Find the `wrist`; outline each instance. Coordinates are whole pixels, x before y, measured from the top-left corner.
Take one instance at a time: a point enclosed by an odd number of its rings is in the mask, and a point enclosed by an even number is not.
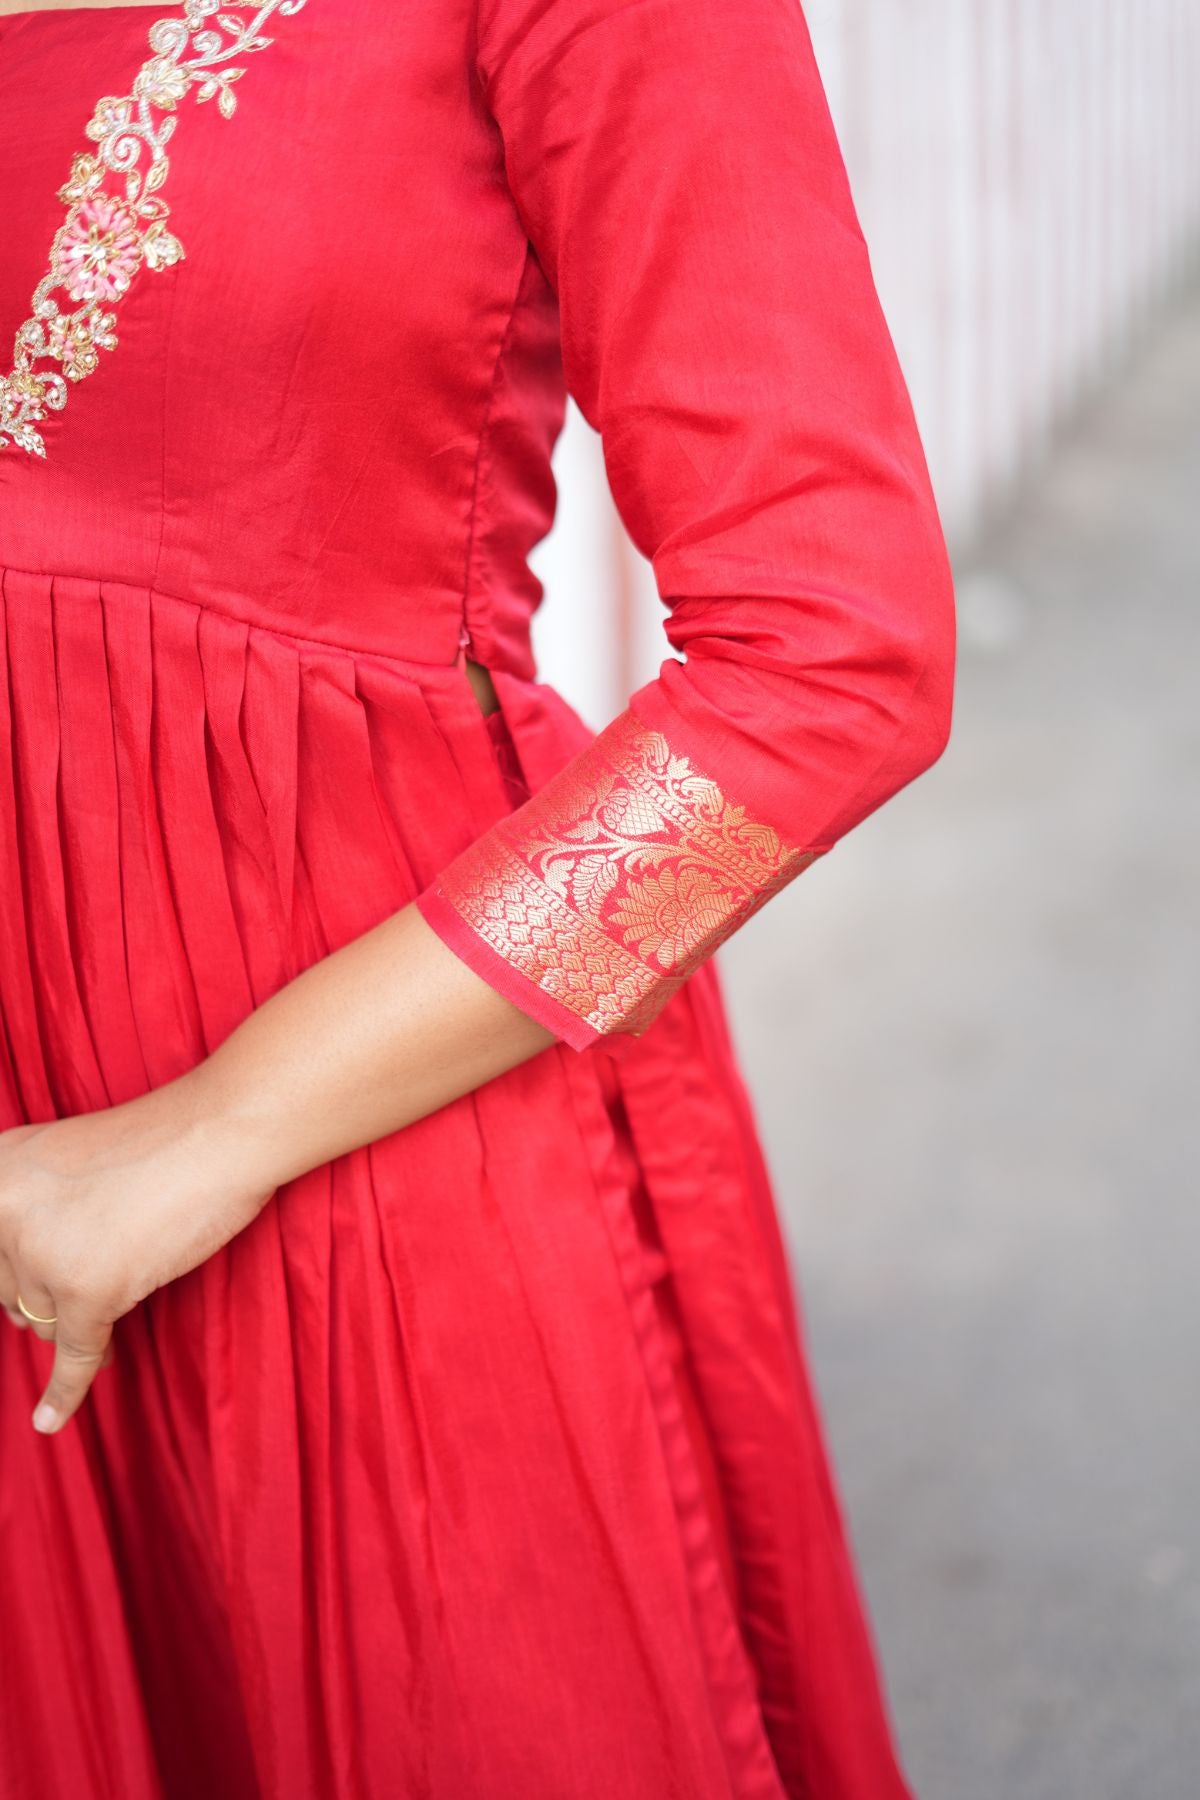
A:
[[[221,1047],[178,1080],[182,1126],[194,1153],[217,1179],[229,1186],[265,1196],[300,1171],[284,1167],[279,1128],[272,1129],[251,1089],[230,1067]]]

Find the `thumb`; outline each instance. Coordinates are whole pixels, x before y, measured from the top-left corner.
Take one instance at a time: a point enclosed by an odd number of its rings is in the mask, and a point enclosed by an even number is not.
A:
[[[112,1334],[112,1325],[69,1308],[59,1313],[55,1337],[55,1357],[50,1379],[33,1415],[34,1428],[45,1434],[54,1434],[74,1415],[85,1398],[98,1371],[105,1361]]]

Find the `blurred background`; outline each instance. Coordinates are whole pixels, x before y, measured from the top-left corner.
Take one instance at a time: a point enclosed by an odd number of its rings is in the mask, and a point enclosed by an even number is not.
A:
[[[718,961],[784,1214],[811,1351],[907,1769],[920,1800],[1195,1800],[1200,1788],[1200,1169],[1195,1126],[1200,1039],[1200,0],[807,0],[807,14],[884,306],[917,412],[958,578],[959,668],[951,746],[932,770],[859,827],[722,948]],[[572,407],[556,458],[560,514],[533,562],[548,591],[535,636],[542,670],[598,729],[668,653],[654,580],[612,511],[597,439]]]

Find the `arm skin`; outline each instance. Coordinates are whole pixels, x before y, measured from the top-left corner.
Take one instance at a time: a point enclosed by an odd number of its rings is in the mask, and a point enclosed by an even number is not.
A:
[[[33,1314],[58,1323],[31,1327],[57,1345],[53,1371],[33,1420],[39,1431],[57,1431],[77,1410],[109,1353],[113,1323],[153,1290],[194,1268],[249,1224],[281,1184],[337,1156],[400,1129],[538,1053],[555,1041],[551,1034],[467,968],[410,905],[308,969],[250,1014],[206,1060],[175,1081],[113,1108],[0,1132],[0,1301],[18,1325],[17,1294]]]

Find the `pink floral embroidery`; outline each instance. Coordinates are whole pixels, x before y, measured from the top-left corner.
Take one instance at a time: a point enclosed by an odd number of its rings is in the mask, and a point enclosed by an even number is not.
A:
[[[77,382],[96,370],[100,351],[116,347],[115,314],[104,309],[123,298],[142,264],[156,272],[183,259],[183,245],[165,226],[170,212],[160,193],[169,169],[166,147],[178,122],[175,108],[195,88],[197,103],[215,99],[221,116],[229,119],[237,108],[234,84],[244,72],[231,61],[267,47],[272,41],[260,29],[273,14],[295,15],[306,0],[185,0],[180,16],[158,19],[149,30],[150,56],[139,69],[128,96],[101,98],[85,131],[97,151],[77,153],[59,197],[69,210],[51,245],[48,271],[33,294],[31,316],[17,329],[12,370],[0,376],[0,450],[10,444],[41,458],[47,452],[38,424],[66,405],[68,382]],[[234,15],[237,7],[253,15],[245,22]]]
[[[142,257],[142,242],[137,217],[128,206],[101,195],[84,202],[72,213],[60,239],[60,260],[68,293],[71,299],[89,301],[114,300],[127,290]]]
[[[51,322],[46,352],[59,360],[68,379],[78,381],[94,371],[98,363],[98,350],[116,347],[115,316],[111,313],[95,312],[88,323],[61,316]]]

